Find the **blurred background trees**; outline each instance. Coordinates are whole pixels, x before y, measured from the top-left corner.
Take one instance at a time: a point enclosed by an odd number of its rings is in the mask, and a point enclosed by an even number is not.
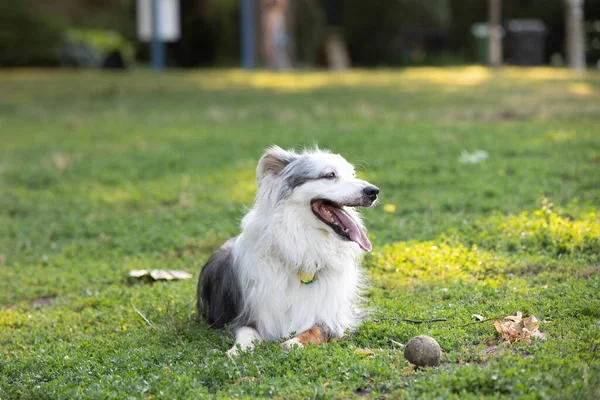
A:
[[[327,66],[327,46],[332,37],[343,38],[348,57],[353,66],[363,67],[460,64],[477,61],[477,41],[472,32],[473,24],[488,21],[488,0],[372,0],[368,1],[346,0],[288,0],[288,12],[289,58],[295,66]],[[124,63],[130,62],[125,54],[133,53],[139,62],[148,59],[148,46],[136,39],[135,0],[1,0],[0,5],[0,66],[67,64],[64,44],[83,41],[87,47],[103,55],[116,51],[124,53]],[[168,45],[168,65],[184,67],[239,65],[240,43],[240,22],[239,0],[181,0],[181,40]],[[564,63],[566,58],[565,0],[503,0],[502,5],[502,23],[506,30],[508,21],[516,19],[539,19],[546,29],[543,39],[543,63]],[[584,2],[585,60],[590,66],[600,60],[600,1],[589,0]],[[509,37],[504,38],[504,62],[514,63]],[[260,19],[261,1],[255,0],[257,23]],[[260,58],[264,61],[264,52],[257,46]]]

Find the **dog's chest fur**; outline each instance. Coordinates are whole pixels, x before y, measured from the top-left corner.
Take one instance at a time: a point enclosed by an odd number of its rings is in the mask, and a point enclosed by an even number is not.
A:
[[[271,225],[265,226],[250,213],[244,221],[244,231],[237,239],[233,249],[234,262],[240,287],[243,294],[243,319],[254,323],[264,339],[276,339],[288,336],[294,332],[299,333],[318,324],[329,331],[336,337],[341,337],[345,330],[354,328],[359,322],[358,306],[360,278],[359,261],[360,251],[355,244],[342,242],[327,231],[317,235],[310,235],[300,226],[296,226],[283,214],[271,219]],[[314,273],[314,282],[305,285],[299,278],[300,268],[309,273]]]

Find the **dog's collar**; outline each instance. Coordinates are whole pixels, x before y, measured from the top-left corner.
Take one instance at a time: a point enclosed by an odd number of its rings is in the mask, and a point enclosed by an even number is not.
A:
[[[298,275],[301,282],[307,285],[313,282],[315,273],[314,272],[310,273],[306,273],[303,271],[301,269]]]

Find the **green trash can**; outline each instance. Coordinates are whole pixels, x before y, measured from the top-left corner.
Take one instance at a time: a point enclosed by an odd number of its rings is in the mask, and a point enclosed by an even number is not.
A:
[[[488,23],[477,23],[472,25],[471,32],[475,39],[475,52],[476,62],[483,65],[489,65],[489,41],[490,31]],[[503,39],[505,35],[504,29],[500,25],[500,34]]]
[[[486,23],[477,23],[472,25],[471,32],[475,39],[475,58],[477,63],[480,64],[485,65],[489,64],[489,25]]]

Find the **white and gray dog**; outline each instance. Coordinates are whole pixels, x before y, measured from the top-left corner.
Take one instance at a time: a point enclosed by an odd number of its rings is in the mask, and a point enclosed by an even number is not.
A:
[[[356,178],[354,168],[342,156],[319,150],[314,150],[297,153],[274,146],[266,150],[257,167],[258,190],[254,206],[243,219],[241,234],[225,243],[209,260],[203,269],[198,284],[197,309],[214,327],[232,326],[235,334],[235,344],[227,353],[234,357],[241,351],[253,348],[256,341],[281,339],[296,332],[297,336],[284,342],[285,347],[324,343],[343,336],[346,330],[354,329],[361,321],[360,297],[361,277],[360,261],[363,251],[370,251],[372,247],[359,216],[353,207],[371,207],[376,201],[380,189],[367,182]]]

